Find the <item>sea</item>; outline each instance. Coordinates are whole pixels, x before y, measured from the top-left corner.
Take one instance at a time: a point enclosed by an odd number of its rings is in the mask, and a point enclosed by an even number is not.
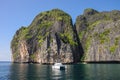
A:
[[[68,67],[64,70],[58,70],[52,69],[52,65],[48,65],[34,64],[29,64],[25,63],[27,64],[20,63],[22,64],[7,62],[0,62],[0,80],[120,80],[120,64],[100,64],[96,63],[92,64],[71,64],[65,65]]]

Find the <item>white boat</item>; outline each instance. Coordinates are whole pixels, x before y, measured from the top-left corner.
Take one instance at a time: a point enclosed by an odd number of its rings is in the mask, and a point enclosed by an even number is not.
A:
[[[64,65],[61,63],[56,63],[51,67],[54,69],[65,70],[65,65]]]

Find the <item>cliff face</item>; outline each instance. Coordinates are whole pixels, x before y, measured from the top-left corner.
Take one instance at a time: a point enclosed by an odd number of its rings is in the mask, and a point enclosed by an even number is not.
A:
[[[108,12],[99,12],[93,9],[86,9],[83,14],[77,17],[75,25],[73,26],[71,18],[68,14],[58,9],[52,9],[54,10],[44,12],[37,15],[31,24],[27,27],[21,27],[16,33],[11,43],[12,55],[13,62],[28,62],[47,63],[61,62],[64,63],[73,63],[82,61],[91,62],[110,61],[120,61],[120,11],[115,10]]]
[[[81,61],[94,61],[92,62],[99,61],[97,62],[102,61],[120,61],[120,11],[114,10],[110,12],[99,12],[95,10],[91,9],[86,9],[84,12],[84,14],[77,17],[75,26],[78,34],[79,36],[80,41],[84,50],[84,54],[81,59]]]
[[[69,63],[76,62],[80,61],[80,55],[79,44],[77,40],[73,38],[77,35],[74,32],[73,28],[72,21],[71,17],[66,13],[62,11],[57,9],[52,9],[54,10],[44,12],[37,15],[33,21],[30,26],[26,27],[22,27],[18,30],[14,36],[14,37],[11,43],[13,62],[30,62],[47,63],[55,63],[53,62],[59,61],[63,63]]]

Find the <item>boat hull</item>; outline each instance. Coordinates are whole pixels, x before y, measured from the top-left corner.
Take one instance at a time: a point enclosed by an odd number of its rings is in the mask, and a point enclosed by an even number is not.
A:
[[[56,64],[51,67],[54,69],[65,70],[65,66],[61,64]]]

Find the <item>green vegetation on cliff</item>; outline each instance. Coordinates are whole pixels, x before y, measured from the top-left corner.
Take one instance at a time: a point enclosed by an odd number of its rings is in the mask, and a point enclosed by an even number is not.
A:
[[[60,36],[62,40],[64,43],[68,43],[73,46],[78,45],[77,42],[75,42],[71,34],[70,36],[70,33],[64,33],[62,34],[61,32]]]
[[[83,15],[78,16],[76,20],[76,25],[75,23],[77,31],[77,32],[79,36],[80,42],[81,42],[83,47],[84,53],[83,57],[81,59],[82,61],[87,60],[91,61],[91,60],[95,61],[96,60],[107,60],[107,59],[111,60],[110,57],[110,56],[113,57],[119,53],[118,51],[119,45],[119,39],[120,41],[119,37],[115,37],[119,35],[119,31],[118,31],[120,28],[118,27],[120,27],[119,23],[120,17],[120,11],[114,10],[109,12],[105,11],[103,12],[99,12],[93,9],[88,8],[88,9],[85,10]],[[108,55],[109,54],[109,57],[107,57]],[[113,54],[114,54],[114,56],[112,55]],[[111,53],[112,53],[111,55],[110,53]]]
[[[74,36],[74,34],[72,22],[71,16],[64,12],[64,11],[58,9],[54,9],[50,11],[43,12],[37,15],[31,24],[27,27],[23,27],[18,30],[15,35],[11,43],[12,52],[13,54],[14,62],[16,61],[25,62],[23,61],[24,59],[22,58],[28,57],[25,60],[29,62],[39,62],[41,59],[43,62],[44,63],[49,63],[57,58],[53,56],[56,56],[57,54],[61,54],[63,55],[59,55],[60,59],[66,63],[65,61],[69,61],[69,63],[75,61],[73,60],[73,56],[70,55],[73,55],[72,50],[73,50],[77,49],[74,47],[78,46],[77,41],[75,41],[73,34]],[[72,59],[67,59],[64,57],[65,58],[61,57],[64,56],[66,56],[68,58],[72,58]],[[17,55],[17,59],[16,57]],[[79,57],[78,55],[77,57]],[[72,48],[73,47],[75,48]],[[64,49],[65,48],[67,49]],[[76,51],[77,53],[77,50]],[[79,58],[78,59],[79,61]],[[47,61],[49,62],[46,62]]]

